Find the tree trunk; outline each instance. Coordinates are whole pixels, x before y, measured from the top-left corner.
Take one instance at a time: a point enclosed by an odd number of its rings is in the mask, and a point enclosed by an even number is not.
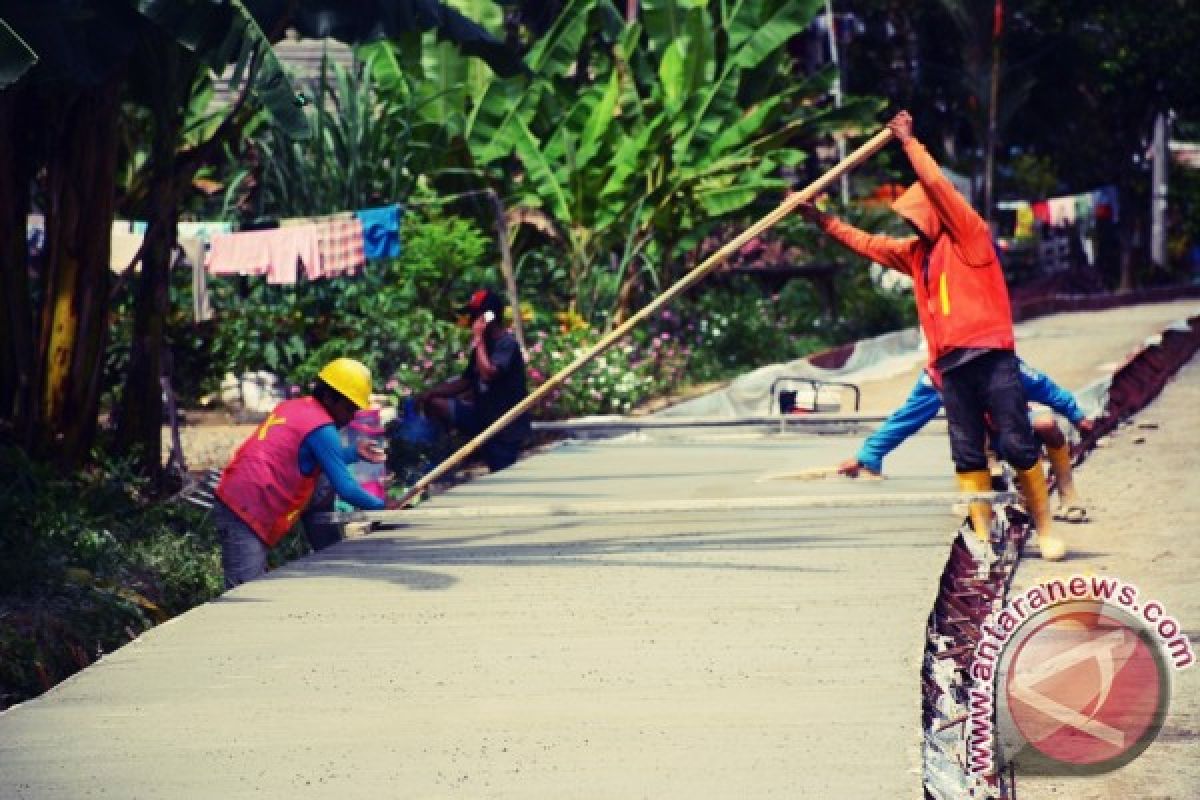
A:
[[[27,262],[27,216],[29,209],[29,189],[34,158],[29,148],[27,106],[28,92],[19,87],[0,92],[0,423],[10,427],[16,439],[27,447],[31,443],[23,440],[30,430],[28,420],[31,409],[31,384],[33,341],[33,322]]]
[[[30,426],[33,453],[69,469],[79,464],[88,454],[95,436],[108,323],[109,266],[117,154],[118,76],[104,84],[72,91],[57,85],[41,93],[46,151],[46,223],[45,292],[42,301],[32,380],[36,403]]]
[[[1120,230],[1120,277],[1117,291],[1123,293],[1132,291],[1134,287],[1133,269],[1135,256],[1141,245],[1141,224],[1140,219],[1134,219],[1132,223],[1121,225]]]
[[[620,326],[630,315],[635,300],[641,286],[641,272],[636,263],[630,263],[626,274],[619,287],[614,310],[609,326]]]
[[[157,481],[161,476],[163,462],[161,440],[163,404],[161,379],[166,338],[166,322],[170,307],[170,270],[176,243],[181,181],[187,179],[176,172],[176,161],[186,97],[191,81],[180,79],[180,62],[173,54],[165,54],[159,62],[160,76],[155,102],[155,123],[149,167],[150,175],[146,202],[147,230],[142,247],[141,271],[135,293],[133,327],[127,378],[121,399],[116,441],[117,451],[133,456],[141,473]]]

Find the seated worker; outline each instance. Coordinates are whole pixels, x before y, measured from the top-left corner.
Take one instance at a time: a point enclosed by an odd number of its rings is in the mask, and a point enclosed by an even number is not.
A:
[[[468,354],[468,364],[460,377],[440,384],[416,395],[416,405],[421,412],[439,419],[465,435],[474,437],[527,397],[525,361],[516,339],[503,323],[504,301],[490,289],[479,289],[472,294],[467,305],[460,310],[468,319],[472,333]],[[526,411],[481,446],[481,453],[489,469],[494,472],[513,465],[530,434],[532,417]]]
[[[883,459],[936,416],[942,406],[942,398],[927,371],[923,370],[905,403],[888,417],[880,428],[865,440],[856,456],[839,465],[838,473],[856,478],[860,472],[877,477],[882,473]],[[1071,522],[1083,522],[1088,514],[1075,489],[1068,442],[1053,417],[1035,416],[1032,421],[1035,432],[1046,449],[1051,468],[1057,482],[1060,504],[1056,517]],[[1072,394],[1057,384],[1046,375],[1018,358],[1019,376],[1027,399],[1044,405],[1064,416],[1084,434],[1091,431],[1093,424],[1078,405]]]
[[[324,475],[340,498],[361,510],[380,510],[386,503],[363,490],[346,466],[359,458],[379,464],[386,457],[381,447],[362,440],[356,448],[344,448],[337,432],[351,421],[356,410],[368,407],[372,376],[365,365],[346,357],[329,362],[319,373],[312,396],[282,401],[237,451],[221,475],[212,515],[220,536],[225,585],[228,589],[266,573],[268,551],[282,540],[311,499],[319,478]]]

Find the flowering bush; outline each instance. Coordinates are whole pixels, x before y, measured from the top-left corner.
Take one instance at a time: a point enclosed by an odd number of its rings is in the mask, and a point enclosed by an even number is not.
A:
[[[560,418],[593,414],[626,414],[659,387],[651,366],[640,355],[636,346],[629,342],[620,342],[595,358],[563,384],[550,393],[541,405],[539,417]],[[528,376],[532,390],[566,367],[587,350],[600,338],[600,333],[589,327],[576,327],[566,332],[531,331],[527,343],[529,354]]]

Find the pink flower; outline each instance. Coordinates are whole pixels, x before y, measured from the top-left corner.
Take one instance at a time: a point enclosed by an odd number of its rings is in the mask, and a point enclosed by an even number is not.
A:
[[[385,384],[385,388],[389,391],[395,391],[399,386],[399,382],[395,379],[391,379]]]

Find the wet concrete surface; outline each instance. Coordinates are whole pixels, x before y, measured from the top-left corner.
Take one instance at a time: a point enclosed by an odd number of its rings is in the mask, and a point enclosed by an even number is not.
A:
[[[453,491],[433,504],[490,504],[496,516],[468,521],[429,520],[351,540],[271,574],[146,634],[51,692],[0,717],[0,796],[22,798],[141,797],[919,797],[920,722],[917,680],[924,628],[953,525],[947,506],[888,508],[889,491],[950,490],[943,436],[920,436],[895,457],[896,479],[880,482],[755,480],[829,459],[832,441],[791,435],[704,441],[573,443]],[[529,498],[767,497],[831,491],[869,493],[880,503],[851,510],[713,512],[570,518],[504,518],[503,504]]]
[[[945,503],[899,507],[888,504],[888,494],[953,490],[947,439],[935,424],[888,459],[888,481],[770,479],[775,475],[834,464],[855,451],[861,437],[785,434],[635,436],[617,441],[569,443],[435,498],[428,508],[493,507],[493,516],[462,520],[421,518],[303,559],[157,628],[37,699],[0,714],[0,798],[19,798],[740,797],[921,797],[919,668],[926,622],[956,520]],[[838,495],[856,498],[854,509],[735,510],[569,517],[505,517],[503,507],[533,500],[647,502],[660,498],[741,499]],[[1076,348],[1071,374],[1095,373],[1126,356],[1127,331],[1120,348]],[[1024,354],[1068,386],[1078,387],[1030,348]]]

